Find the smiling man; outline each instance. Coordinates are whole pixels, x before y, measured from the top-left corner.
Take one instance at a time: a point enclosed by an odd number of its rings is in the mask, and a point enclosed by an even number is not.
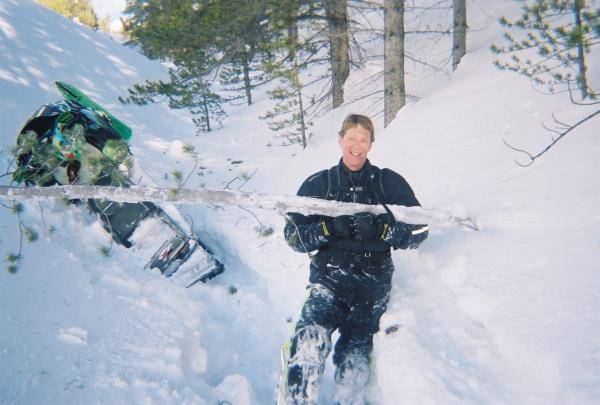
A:
[[[278,404],[310,404],[316,402],[319,384],[331,346],[331,335],[337,328],[339,337],[335,345],[333,361],[336,366],[334,404],[363,404],[365,388],[370,378],[370,358],[373,346],[373,336],[379,329],[379,321],[387,306],[394,268],[389,249],[415,249],[428,236],[427,225],[411,225],[396,221],[386,205],[416,206],[420,205],[411,188],[403,177],[389,169],[380,169],[370,163],[367,157],[374,141],[374,129],[372,121],[364,115],[351,114],[343,122],[338,141],[343,153],[338,165],[310,176],[301,186],[297,194],[301,196],[364,204],[383,205],[388,213],[377,215],[365,212],[334,217],[288,213],[284,231],[286,240],[294,250],[307,253],[318,251],[311,259],[308,295],[289,345],[284,346],[284,362]]]

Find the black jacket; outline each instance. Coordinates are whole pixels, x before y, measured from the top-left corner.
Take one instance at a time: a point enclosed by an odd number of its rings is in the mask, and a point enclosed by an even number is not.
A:
[[[420,206],[410,186],[402,176],[389,169],[380,169],[370,164],[368,160],[360,171],[354,172],[348,170],[340,159],[339,164],[327,170],[320,171],[307,178],[301,186],[297,194],[299,196],[318,198],[337,201],[376,205],[383,203],[391,205],[414,206]],[[389,251],[389,247],[404,249],[416,248],[428,235],[426,225],[411,225],[399,222],[391,226],[384,240],[365,241],[351,240],[343,240],[331,236],[327,236],[322,223],[323,216],[315,215],[306,216],[298,213],[288,213],[284,234],[287,242],[294,250],[307,253],[321,248],[335,248],[356,253]]]

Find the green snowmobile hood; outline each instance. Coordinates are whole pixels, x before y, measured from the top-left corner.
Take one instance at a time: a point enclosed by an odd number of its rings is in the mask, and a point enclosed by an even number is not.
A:
[[[114,130],[123,140],[128,141],[132,136],[132,129],[109,112],[103,107],[95,102],[80,90],[73,85],[63,82],[57,82],[54,83],[58,89],[66,100],[73,101],[85,107],[96,111],[103,114],[110,125]]]

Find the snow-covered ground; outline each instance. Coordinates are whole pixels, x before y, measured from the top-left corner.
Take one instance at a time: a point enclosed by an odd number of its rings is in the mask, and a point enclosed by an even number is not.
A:
[[[400,172],[408,179],[424,206],[464,209],[478,218],[481,232],[435,228],[418,252],[393,252],[396,266],[392,301],[382,320],[382,331],[375,338],[376,404],[600,404],[600,211],[600,142],[595,121],[589,121],[529,168],[521,168],[511,161],[520,155],[504,146],[502,139],[535,152],[550,140],[540,122],[551,123],[553,112],[563,121],[574,121],[586,111],[569,103],[566,97],[539,94],[527,79],[493,69],[489,44],[500,39],[497,17],[518,11],[512,1],[470,1],[469,51],[457,71],[409,82],[409,92],[421,98],[407,105],[385,131],[379,121],[371,162]],[[18,274],[0,273],[0,404],[154,403],[159,404],[272,404],[279,371],[279,346],[290,336],[304,297],[309,257],[292,252],[282,239],[283,218],[276,212],[248,211],[235,207],[181,206],[198,233],[224,263],[228,271],[205,285],[185,289],[147,270],[125,249],[114,245],[108,258],[98,252],[111,241],[97,220],[82,209],[50,201],[25,203],[24,222],[38,231],[41,239],[25,246]],[[15,134],[26,119],[41,104],[59,99],[53,80],[75,83],[134,129],[131,147],[136,157],[136,180],[148,185],[173,186],[172,169],[188,173],[195,164],[182,150],[183,145],[194,145],[202,168],[187,182],[187,187],[234,188],[272,194],[294,194],[305,176],[337,163],[336,132],[346,112],[368,110],[368,102],[332,112],[316,120],[308,149],[266,147],[273,135],[258,117],[272,105],[263,92],[257,92],[254,106],[229,107],[224,129],[198,136],[188,114],[161,106],[122,106],[117,99],[134,83],[164,75],[164,68],[105,36],[71,22],[29,0],[0,0],[0,160],[3,173],[9,167]],[[19,248],[17,219],[9,210],[0,207],[0,247],[3,257]],[[330,363],[320,399],[326,404],[333,388]],[[370,74],[376,63],[352,74],[351,84]],[[259,236],[259,222],[274,229],[272,236]]]

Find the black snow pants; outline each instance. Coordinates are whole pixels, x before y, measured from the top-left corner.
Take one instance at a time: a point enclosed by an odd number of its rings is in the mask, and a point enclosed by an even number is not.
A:
[[[370,371],[370,357],[373,346],[373,336],[379,329],[379,321],[387,306],[394,267],[389,252],[378,252],[357,254],[331,249],[325,249],[312,258],[309,291],[293,336],[291,340],[287,384],[290,397],[303,399],[292,403],[311,403],[318,390],[319,381],[324,369],[325,361],[331,349],[331,335],[337,328],[339,336],[334,349],[333,361],[336,366],[335,378],[337,387],[346,385],[350,391],[362,391],[367,383]]]

